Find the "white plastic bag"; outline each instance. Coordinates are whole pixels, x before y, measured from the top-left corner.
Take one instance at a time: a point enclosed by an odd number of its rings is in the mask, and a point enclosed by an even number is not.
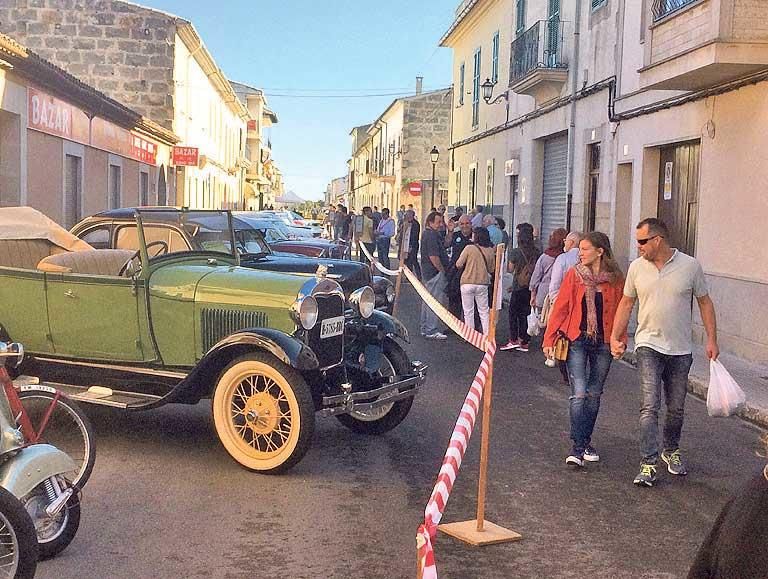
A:
[[[746,397],[743,391],[731,376],[722,363],[716,360],[710,360],[710,379],[707,397],[707,404],[708,414],[713,417],[721,417],[732,416],[738,408],[746,403]]]
[[[537,308],[532,308],[530,313],[527,317],[527,326],[528,324],[527,332],[530,337],[538,336],[540,331],[538,315],[536,309]]]

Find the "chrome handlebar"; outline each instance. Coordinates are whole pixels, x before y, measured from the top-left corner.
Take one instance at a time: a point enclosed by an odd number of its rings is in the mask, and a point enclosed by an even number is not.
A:
[[[24,349],[22,344],[13,342],[13,343],[0,342],[0,365],[5,363],[5,358],[16,358],[15,363],[13,363],[13,367],[17,367],[22,363],[24,356]]]

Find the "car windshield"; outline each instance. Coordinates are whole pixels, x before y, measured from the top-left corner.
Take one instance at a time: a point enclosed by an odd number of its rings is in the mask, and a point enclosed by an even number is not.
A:
[[[252,229],[259,232],[267,244],[289,240],[288,233],[285,227],[281,222],[264,218],[260,216],[255,219],[246,215],[238,212],[235,216],[235,229]]]
[[[150,256],[158,255],[148,247],[153,243],[154,239],[151,233],[153,227],[160,224],[169,225],[186,233],[186,237],[191,241],[194,249],[199,250],[234,255],[233,233],[230,220],[230,215],[228,211],[190,210],[146,211],[138,210]],[[173,253],[181,251],[189,251],[189,247],[171,243],[168,249],[159,253]]]
[[[265,241],[260,231],[243,223],[235,225],[235,238],[237,241],[237,252],[242,253],[268,255],[272,253]]]

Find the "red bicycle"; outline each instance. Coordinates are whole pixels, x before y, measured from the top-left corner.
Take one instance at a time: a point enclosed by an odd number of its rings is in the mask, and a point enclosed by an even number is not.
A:
[[[77,468],[65,476],[74,487],[82,488],[90,477],[95,461],[95,439],[92,426],[86,415],[69,399],[59,390],[33,381],[27,382],[20,380],[15,385],[4,364],[0,364],[0,381],[17,424],[27,444],[48,443],[69,455],[75,463]],[[23,358],[23,348],[18,344],[7,344],[0,341],[0,352],[17,357],[17,366]]]

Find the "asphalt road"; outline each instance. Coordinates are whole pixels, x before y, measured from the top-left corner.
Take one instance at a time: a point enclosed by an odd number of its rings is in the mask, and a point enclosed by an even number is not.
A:
[[[52,561],[41,563],[38,575],[42,579],[215,577],[220,578],[406,578],[415,576],[415,534],[461,404],[482,356],[454,336],[444,343],[426,342],[418,336],[416,299],[410,290],[405,297],[402,317],[415,336],[408,352],[431,365],[428,382],[403,425],[383,437],[365,437],[352,433],[332,419],[319,419],[313,446],[303,461],[286,476],[263,476],[244,471],[227,456],[214,436],[209,404],[166,407],[146,413],[126,415],[106,409],[88,408],[98,434],[97,464],[84,492],[80,531],[70,547]],[[639,461],[637,415],[639,400],[636,371],[622,364],[613,364],[594,440],[603,460],[582,471],[567,470],[563,461],[569,448],[567,396],[556,370],[546,368],[539,353],[501,352],[497,355],[487,519],[523,534],[522,542],[474,549],[441,534],[434,543],[438,568],[442,578],[670,578],[684,576],[696,550],[726,498],[764,465],[755,452],[760,431],[736,419],[710,419],[702,402],[689,396],[683,443],[692,473],[683,479],[664,475],[654,489],[638,489],[631,484]],[[445,513],[444,523],[474,518],[480,434],[477,430]]]

